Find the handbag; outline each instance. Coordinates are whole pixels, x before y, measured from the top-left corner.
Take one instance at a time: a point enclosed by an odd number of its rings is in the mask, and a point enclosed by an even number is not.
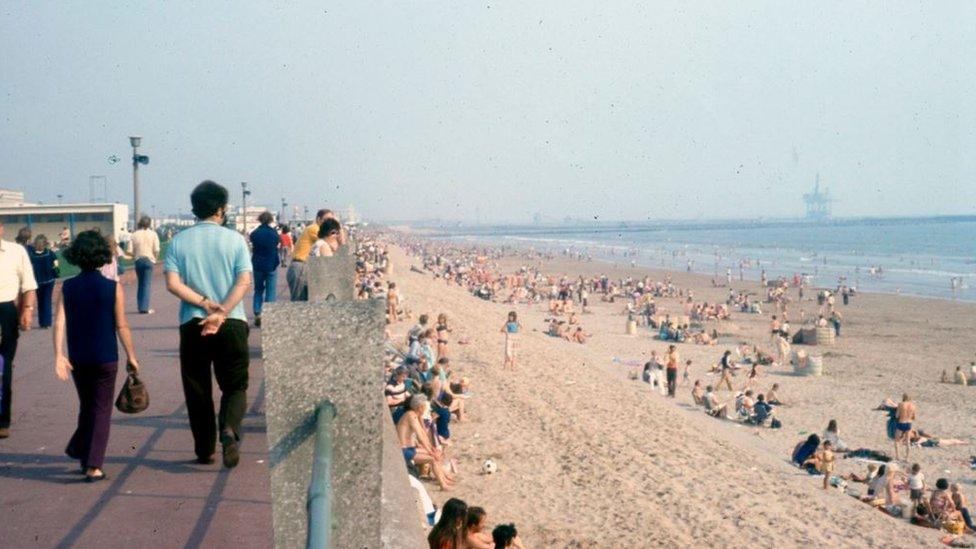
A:
[[[115,403],[116,408],[122,413],[133,414],[141,412],[148,408],[149,402],[149,393],[144,383],[139,378],[131,364],[128,364],[126,369],[128,374],[125,382],[119,393]]]

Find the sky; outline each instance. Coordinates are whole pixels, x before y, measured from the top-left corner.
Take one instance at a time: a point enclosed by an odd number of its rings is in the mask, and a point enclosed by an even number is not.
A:
[[[238,203],[242,180],[252,189],[251,202],[279,210],[282,198],[293,207],[355,209],[375,221],[436,219],[475,222],[555,221],[568,217],[611,220],[797,217],[817,174],[833,196],[835,216],[976,214],[976,2],[650,2],[496,1],[330,2],[8,2],[0,5],[0,188],[22,189],[34,201],[88,202],[90,175],[106,175],[109,200],[132,202],[129,135],[139,135],[150,164],[140,169],[144,212],[187,213],[191,187],[207,177],[227,186]]]

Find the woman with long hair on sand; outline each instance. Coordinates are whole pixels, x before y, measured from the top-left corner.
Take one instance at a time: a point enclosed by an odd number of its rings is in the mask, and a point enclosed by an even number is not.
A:
[[[464,532],[464,525],[467,518],[468,507],[464,501],[456,498],[450,498],[443,506],[440,519],[428,535],[428,541],[430,549],[462,549],[466,546]]]
[[[504,367],[509,368],[514,368],[516,364],[517,344],[517,335],[521,326],[517,319],[517,313],[511,310],[508,314],[508,320],[503,326],[501,330],[505,335],[505,358]]]

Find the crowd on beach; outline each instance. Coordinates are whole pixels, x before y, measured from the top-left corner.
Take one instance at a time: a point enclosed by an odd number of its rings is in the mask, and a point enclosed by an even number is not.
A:
[[[544,306],[549,315],[545,333],[568,340],[566,327],[580,324],[580,316],[596,300],[608,303],[624,302],[627,319],[650,330],[654,338],[669,344],[663,356],[652,350],[650,360],[641,365],[635,361],[618,361],[633,368],[630,378],[643,380],[656,392],[673,398],[678,384],[689,384],[693,403],[710,416],[754,428],[783,428],[776,409],[788,405],[779,383],[764,382],[767,368],[787,368],[805,357],[803,351],[794,352],[790,342],[801,343],[800,329],[791,328],[789,318],[795,314],[801,326],[830,330],[835,337],[841,337],[842,315],[838,307],[849,304],[857,292],[840,280],[836,288],[818,289],[813,297],[817,305],[815,316],[808,316],[798,305],[809,290],[807,278],[798,276],[768,280],[764,271],[758,293],[730,289],[726,303],[696,302],[692,291],[675,287],[670,278],[656,282],[647,277],[612,280],[604,275],[588,278],[542,273],[540,260],[552,258],[552,254],[536,251],[467,247],[400,237],[396,242],[422,262],[423,270],[467,289],[477,297],[503,303]],[[789,461],[812,475],[821,476],[823,488],[836,488],[892,516],[908,518],[914,524],[941,529],[954,536],[943,541],[964,545],[955,535],[974,531],[967,501],[958,483],[942,477],[926,485],[920,464],[908,462],[910,448],[968,444],[962,440],[934,436],[913,425],[917,410],[908,394],[897,404],[888,399],[878,408],[889,415],[887,430],[895,450],[893,457],[883,450],[849,446],[839,435],[838,420],[831,420],[821,435],[813,434],[796,444]],[[703,323],[729,320],[734,312],[761,315],[765,304],[772,311],[769,330],[772,352],[744,341],[721,353],[706,372],[718,380],[710,384],[690,377],[692,362],[679,359],[678,344],[687,343],[718,345],[721,336],[716,329],[706,330]],[[849,457],[869,464],[866,473],[836,474],[836,460]],[[676,297],[682,305],[684,316],[663,314],[655,298]],[[968,373],[959,366],[951,378],[943,372],[943,382],[970,384],[976,377],[976,362]],[[532,264],[507,273],[500,271],[497,260],[509,256]],[[853,487],[855,483],[866,485],[865,494]],[[719,396],[724,389],[732,395],[725,400]],[[510,343],[506,340],[506,366]],[[509,321],[517,319],[513,310]]]

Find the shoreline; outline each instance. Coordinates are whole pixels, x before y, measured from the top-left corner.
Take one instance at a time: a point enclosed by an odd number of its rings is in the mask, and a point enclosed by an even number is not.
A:
[[[489,236],[456,236],[446,235],[433,237],[415,232],[416,236],[430,238],[435,241],[448,241],[465,246],[502,246],[522,251],[540,251],[551,252],[556,255],[555,259],[569,259],[561,255],[561,250],[569,249],[586,249],[595,248],[614,249],[623,251],[632,250],[639,247],[597,242],[590,242],[553,239],[548,243],[543,239],[535,239],[518,235],[511,235],[522,240],[522,245],[513,245],[508,240],[498,241],[480,240]],[[976,292],[971,297],[942,295],[900,291],[889,291],[873,288],[868,290],[856,290],[859,295],[870,294],[911,297],[921,299],[969,303],[976,304]],[[646,254],[638,257],[636,266],[663,272],[698,275],[709,279],[714,278],[719,282],[724,282],[725,278],[721,272],[716,276],[710,275],[703,271],[688,271],[670,266],[657,265],[646,259]],[[758,274],[753,274],[756,268],[751,268],[740,282],[736,275],[737,271],[733,270],[733,283],[759,282],[760,278]],[[628,267],[608,256],[592,256],[591,261],[599,262],[617,267]],[[827,289],[834,291],[838,285],[811,284],[806,287],[813,289]],[[710,246],[699,244],[693,245],[704,249]],[[777,278],[771,274],[767,277],[771,281]],[[972,274],[972,279],[976,280],[976,274]],[[783,276],[790,278],[792,274]],[[476,238],[479,240],[464,240]],[[620,256],[625,259],[630,256]]]

